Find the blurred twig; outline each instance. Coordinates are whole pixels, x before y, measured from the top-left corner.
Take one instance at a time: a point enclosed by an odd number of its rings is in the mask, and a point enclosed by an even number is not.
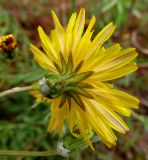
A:
[[[133,111],[132,110],[132,114],[135,119],[140,120],[141,120],[141,116],[135,112]]]
[[[148,100],[144,99],[145,98],[140,98],[141,103],[145,106],[148,107]]]
[[[132,0],[129,8],[129,13],[127,14],[131,15],[135,5],[136,1],[137,0]]]
[[[27,91],[33,90],[33,86],[26,86],[24,87],[16,87],[9,90],[4,91],[0,92],[0,99],[2,97],[16,93]]]
[[[137,67],[142,68],[148,68],[148,63],[142,63],[137,65],[139,66]]]
[[[139,52],[144,54],[147,55],[148,55],[148,49],[145,48],[140,45],[137,40],[137,33],[138,32],[134,31],[131,36],[131,42],[133,46],[137,48],[137,50],[141,51]]]

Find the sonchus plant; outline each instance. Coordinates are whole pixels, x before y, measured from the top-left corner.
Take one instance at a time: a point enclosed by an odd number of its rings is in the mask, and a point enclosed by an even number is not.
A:
[[[40,87],[40,91],[32,91],[32,93],[38,100],[47,99],[51,104],[51,115],[48,128],[48,132],[61,133],[65,121],[67,122],[70,131],[73,136],[78,138],[83,136],[88,145],[93,149],[91,138],[94,132],[98,135],[105,144],[109,147],[116,145],[117,138],[113,131],[115,130],[121,133],[126,133],[129,129],[128,127],[119,115],[127,116],[131,116],[131,108],[138,108],[139,100],[127,93],[114,89],[113,85],[106,82],[123,76],[136,70],[137,70],[137,65],[133,61],[137,55],[137,53],[134,48],[122,49],[119,44],[115,44],[109,48],[105,48],[103,45],[111,36],[115,29],[114,23],[110,23],[106,26],[93,38],[92,37],[94,30],[92,29],[95,22],[95,16],[92,17],[86,30],[84,32],[85,18],[85,9],[81,9],[77,16],[76,12],[72,14],[66,28],[63,28],[56,15],[52,10],[52,12],[55,28],[51,32],[50,36],[47,35],[39,25],[38,30],[42,45],[43,51],[31,44],[30,49],[34,56],[34,58],[41,67],[48,71],[44,78],[37,83]]]

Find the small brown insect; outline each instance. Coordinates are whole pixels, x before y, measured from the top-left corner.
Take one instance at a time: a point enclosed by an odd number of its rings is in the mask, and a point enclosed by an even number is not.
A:
[[[16,41],[15,37],[11,34],[10,34],[0,37],[0,53],[1,51],[9,53],[13,51],[15,49],[16,45]]]

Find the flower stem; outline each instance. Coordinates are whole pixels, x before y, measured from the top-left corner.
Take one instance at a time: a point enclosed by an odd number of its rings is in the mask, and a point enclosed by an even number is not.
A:
[[[47,151],[23,151],[9,150],[0,150],[0,156],[22,156],[27,157],[25,156],[32,157],[39,157],[37,156],[43,157],[57,155],[58,154],[56,148],[55,150]]]
[[[24,87],[17,87],[4,91],[0,92],[0,99],[2,97],[16,93],[27,91],[28,91],[36,89],[32,86],[26,86]]]
[[[140,121],[141,120],[141,116],[135,112],[133,111],[132,110],[132,114],[134,118]]]

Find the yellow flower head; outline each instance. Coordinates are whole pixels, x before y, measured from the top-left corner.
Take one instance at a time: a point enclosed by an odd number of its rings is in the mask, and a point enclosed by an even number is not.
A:
[[[107,81],[121,77],[137,69],[137,64],[131,61],[138,55],[134,48],[122,49],[119,44],[115,44],[109,48],[102,47],[103,45],[110,37],[115,29],[114,23],[110,23],[106,26],[92,39],[93,30],[92,28],[95,22],[95,16],[92,17],[86,30],[84,30],[85,20],[85,9],[81,9],[78,15],[74,12],[71,16],[66,29],[60,23],[55,13],[52,10],[53,21],[54,19],[55,28],[51,32],[50,36],[46,35],[42,28],[39,25],[38,30],[44,52],[43,52],[33,45],[30,46],[30,47],[35,59],[41,67],[50,72],[38,83],[41,85],[41,91],[34,91],[33,94],[39,99],[44,98],[51,102],[51,115],[48,130],[50,132],[60,133],[63,127],[64,121],[67,121],[71,134],[76,137],[84,136],[85,140],[92,149],[94,148],[90,139],[92,133],[96,133],[108,147],[115,145],[117,139],[113,131],[114,130],[124,133],[129,130],[127,126],[118,114],[129,116],[131,115],[131,108],[138,108],[138,99],[124,92],[114,89],[112,85],[107,83]]]

